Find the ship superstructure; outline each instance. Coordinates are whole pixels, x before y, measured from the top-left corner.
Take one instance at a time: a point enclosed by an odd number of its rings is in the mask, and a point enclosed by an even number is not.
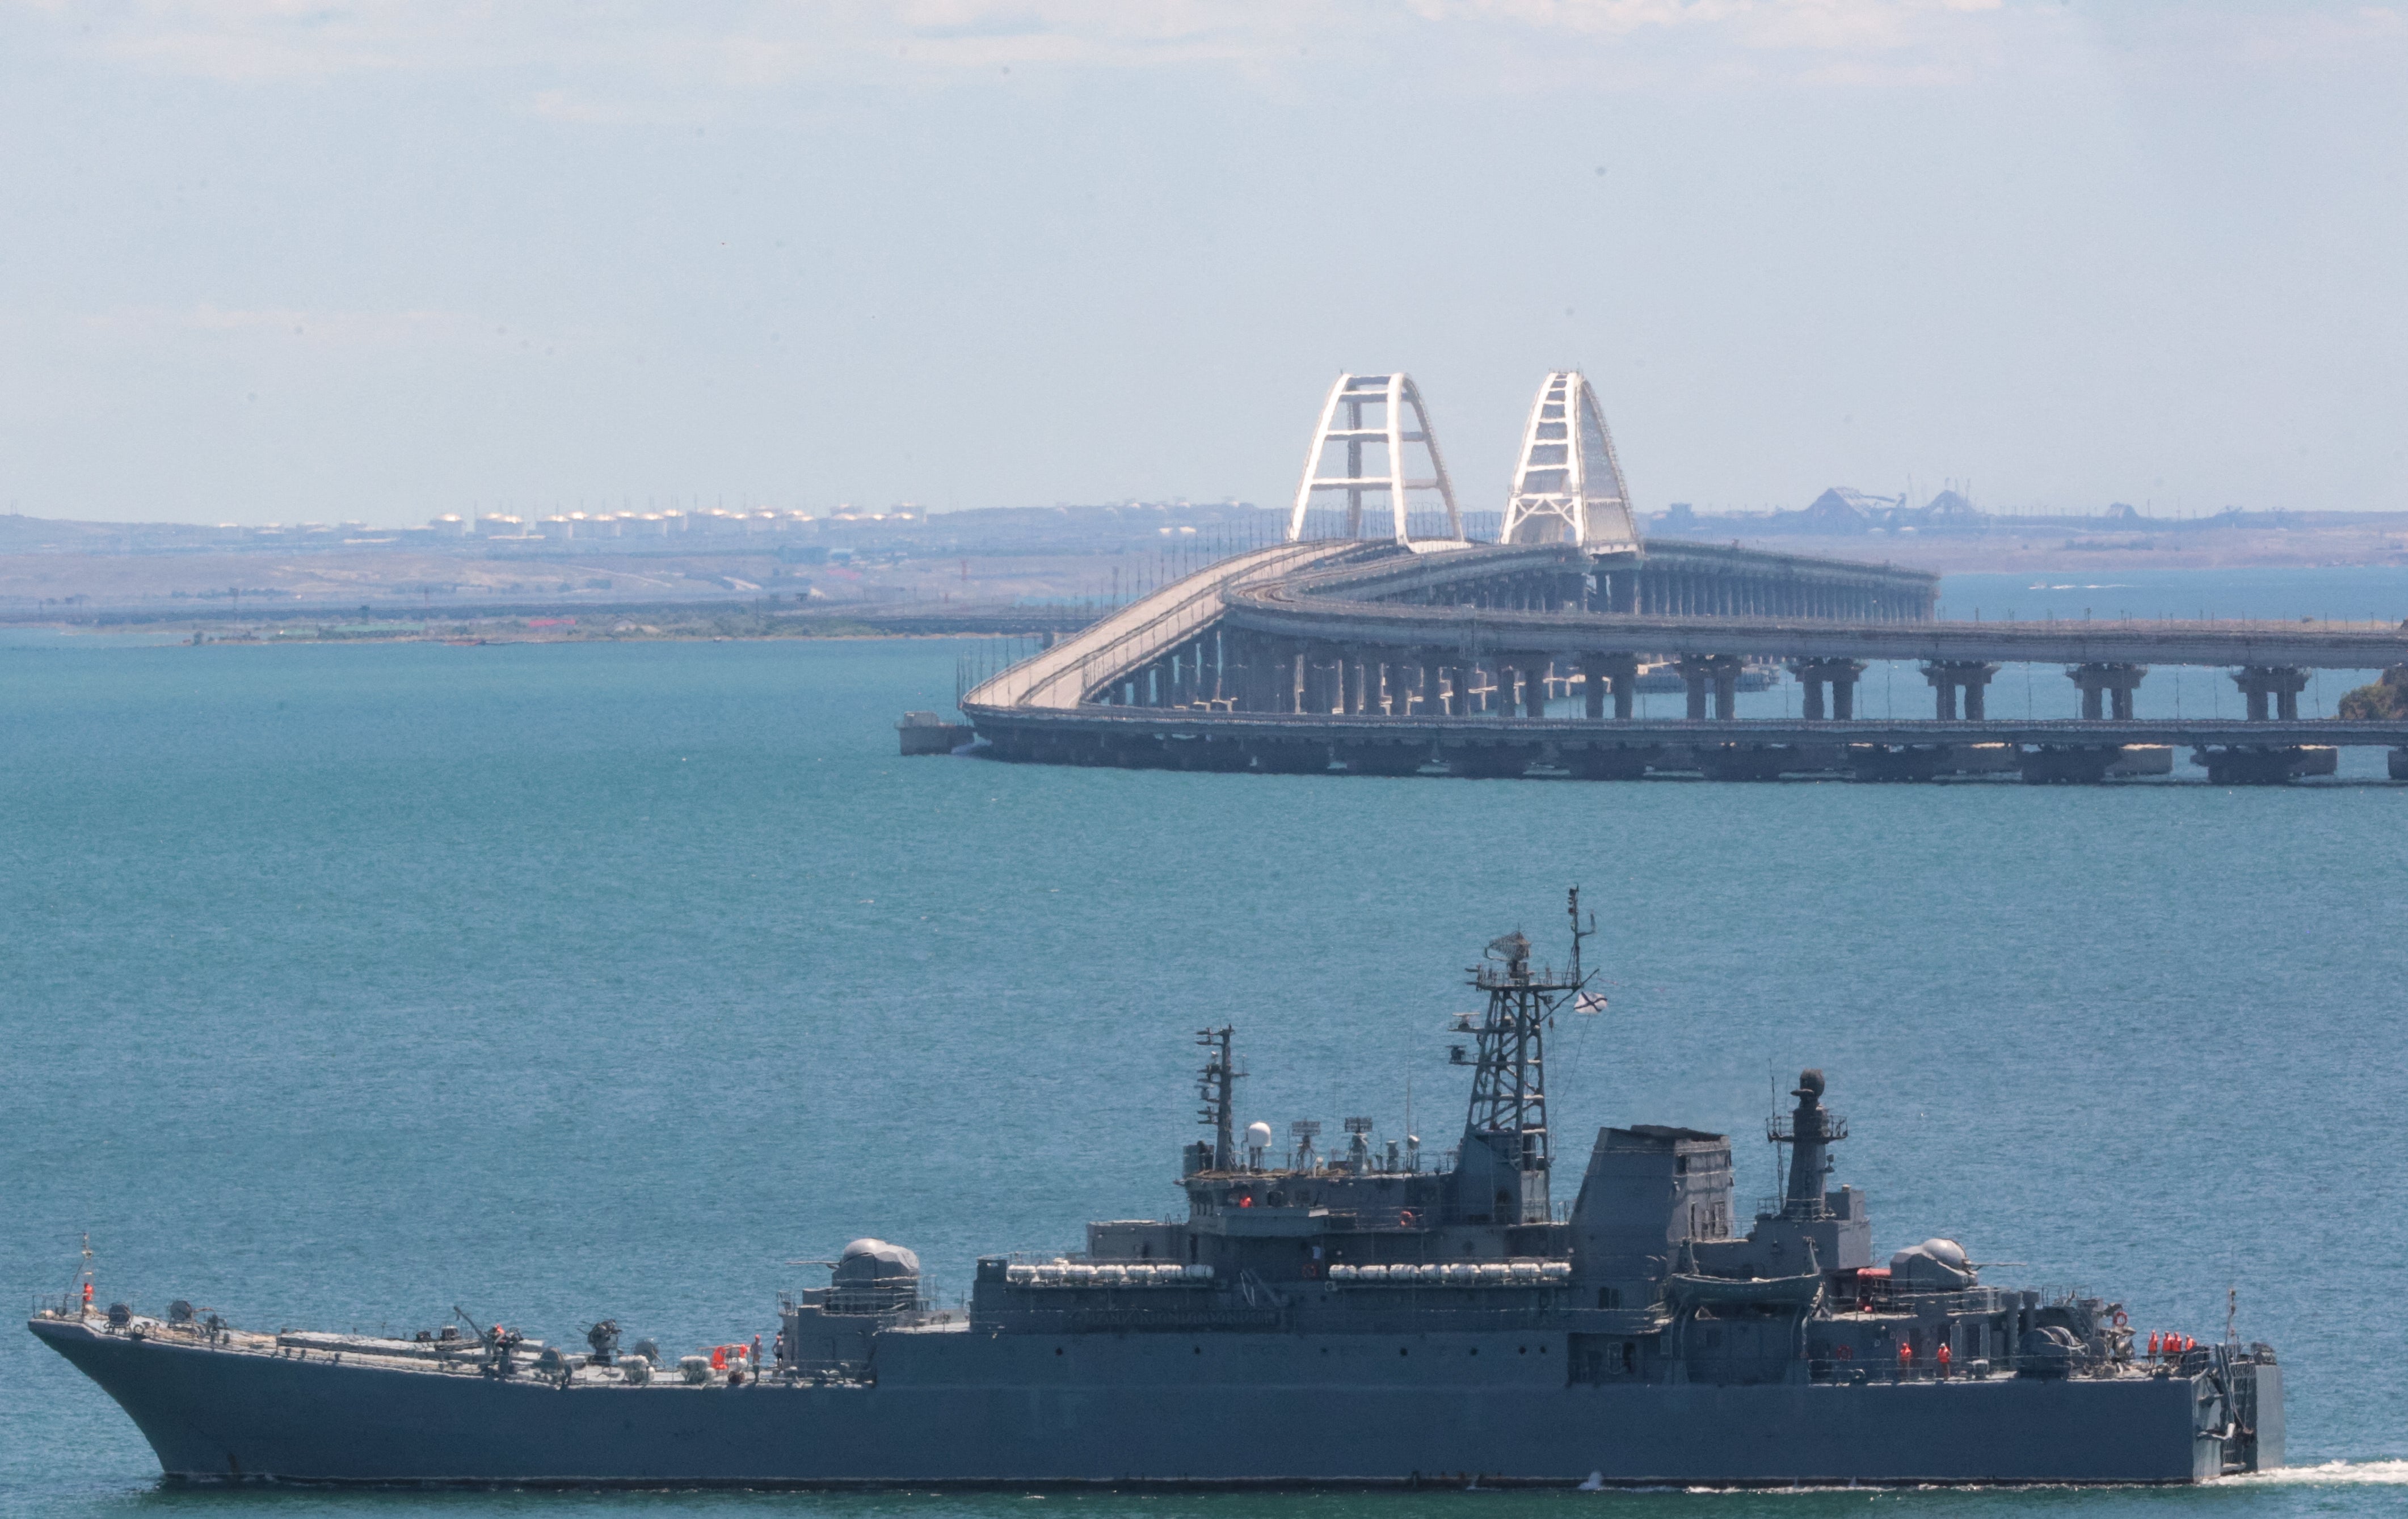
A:
[[[1092,1223],[1080,1251],[982,1257],[962,1309],[932,1305],[914,1253],[871,1238],[846,1246],[824,1286],[782,1301],[766,1365],[737,1345],[665,1363],[649,1341],[618,1354],[615,1324],[593,1326],[584,1356],[522,1340],[502,1327],[404,1340],[242,1332],[181,1313],[161,1320],[69,1299],[31,1326],[128,1408],[172,1475],[344,1481],[789,1483],[2192,1482],[2282,1463],[2281,1374],[2268,1346],[2136,1332],[2115,1301],[1991,1285],[1955,1240],[1927,1240],[1876,1265],[1865,1194],[1828,1180],[1848,1124],[1827,1106],[1824,1074],[1807,1069],[1765,1137],[1788,1150],[1784,1190],[1741,1218],[1727,1135],[1643,1123],[1598,1132],[1570,1208],[1554,1201],[1544,1051],[1557,1019],[1600,1006],[1583,965],[1577,893],[1569,967],[1538,967],[1519,932],[1494,940],[1469,976],[1485,1007],[1458,1020],[1453,1060],[1472,1069],[1464,1128],[1450,1155],[1373,1139],[1369,1120],[1348,1120],[1325,1154],[1318,1125],[1297,1124],[1278,1154],[1268,1124],[1238,1128],[1234,1027],[1202,1029],[1201,1138],[1182,1149],[1183,1218]]]

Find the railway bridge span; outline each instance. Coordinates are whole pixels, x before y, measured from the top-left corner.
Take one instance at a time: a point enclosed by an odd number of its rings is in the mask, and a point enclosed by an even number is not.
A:
[[[2385,746],[2392,777],[2408,781],[2408,724],[2302,719],[2298,702],[2314,671],[2408,666],[2408,627],[2178,623],[1959,623],[1936,620],[1938,577],[1895,566],[1677,541],[1641,542],[1611,436],[1585,380],[1563,371],[1543,381],[1527,423],[1498,544],[1469,543],[1421,395],[1407,375],[1340,375],[1320,414],[1283,543],[1238,554],[1152,594],[979,684],[960,699],[988,753],[1025,761],[1312,772],[1618,777],[1672,770],[1734,778],[1828,772],[1902,778],[2009,768],[2035,780],[2099,780],[2190,745],[2214,779],[2269,781],[2331,769],[2334,745]],[[2229,669],[2247,716],[2231,721],[2138,719],[2134,697],[2151,668],[2173,664]],[[1992,721],[1986,688],[2005,664],[2060,666],[2080,694],[2081,718],[2054,723]],[[1875,661],[1915,663],[1933,697],[1928,723],[1864,722],[1855,689]],[[1737,692],[1778,666],[1802,685],[1799,716],[1739,722]],[[1686,697],[1682,720],[1641,721],[1634,703],[1641,685],[1670,680]]]
[[[2138,752],[2189,746],[2218,780],[2275,781],[2330,768],[2333,745],[2375,745],[2393,751],[2389,769],[2408,780],[2408,724],[2302,719],[2297,701],[2313,669],[2359,670],[2408,664],[2408,630],[2295,623],[1939,622],[1925,589],[1883,566],[1721,550],[1695,558],[1684,544],[1590,554],[1576,545],[1412,545],[1340,539],[1285,543],[1237,555],[1124,608],[970,690],[962,706],[993,755],[1027,761],[1212,769],[1612,777],[1680,771],[1734,778],[1807,773],[1907,779],[2008,769],[2044,780],[2100,780],[2133,767]],[[2229,668],[2248,716],[2180,722],[2135,718],[2132,696],[2153,666]],[[2084,717],[2057,723],[1991,720],[1984,695],[1994,675],[2010,663],[2060,666],[2081,694]],[[1915,662],[1933,695],[1929,720],[1870,722],[1856,714],[1856,684],[1874,661]],[[1803,685],[1800,717],[1738,721],[1735,692],[1745,673],[1783,666]],[[1684,719],[1641,721],[1633,698],[1641,679],[1670,676],[1686,695]],[[1799,609],[1850,601],[1889,615],[1836,619]],[[1672,576],[1722,576],[1716,595],[1669,589]],[[1650,603],[1645,578],[1659,552],[1664,599]],[[1736,612],[1619,610],[1703,602]]]

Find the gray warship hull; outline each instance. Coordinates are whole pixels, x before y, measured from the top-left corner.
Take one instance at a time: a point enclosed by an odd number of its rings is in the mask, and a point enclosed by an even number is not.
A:
[[[1562,1334],[985,1336],[961,1328],[882,1336],[874,1384],[570,1384],[232,1351],[116,1334],[96,1322],[36,1320],[33,1330],[122,1404],[173,1478],[323,1483],[652,1485],[1453,1484],[2183,1483],[2213,1479],[2228,1469],[2227,1438],[2201,1416],[2218,1401],[2203,1377],[1942,1380],[1755,1385],[1659,1383],[1567,1385],[1568,1337]],[[2281,1464],[2280,1369],[2256,1367],[2257,1464]]]
[[[614,1319],[587,1326],[588,1356],[533,1342],[502,1325],[419,1331],[410,1340],[236,1329],[179,1299],[157,1320],[120,1301],[94,1314],[92,1272],[30,1327],[124,1406],[173,1477],[321,1482],[672,1485],[2187,1483],[2283,1463],[2282,1380],[2270,1346],[2224,1341],[2134,1328],[2119,1301],[1989,1285],[1957,1240],[1929,1238],[1876,1264],[1865,1194],[1826,1184],[1847,1121],[1823,1105],[1824,1073],[1809,1068],[1765,1136],[1789,1152],[1786,1184],[1740,1234],[1729,1136],[1653,1124],[1601,1129],[1569,1211],[1551,1201],[1555,1138],[1546,1120],[1544,1039],[1556,1020],[1602,1008],[1579,958],[1585,926],[1572,892],[1570,967],[1537,968],[1519,932],[1494,940],[1471,978],[1486,1010],[1457,1015],[1452,1061],[1474,1072],[1461,1139],[1433,1168],[1413,1133],[1375,1144],[1372,1117],[1346,1118],[1343,1154],[1319,1153],[1320,1122],[1298,1119],[1276,1165],[1268,1124],[1236,1125],[1231,1027],[1200,1030],[1203,1139],[1182,1150],[1184,1217],[1091,1221],[1082,1248],[1043,1259],[985,1254],[958,1310],[930,1302],[914,1252],[868,1237],[845,1245],[826,1284],[784,1297],[767,1363],[755,1340],[664,1363],[649,1340],[623,1357]]]

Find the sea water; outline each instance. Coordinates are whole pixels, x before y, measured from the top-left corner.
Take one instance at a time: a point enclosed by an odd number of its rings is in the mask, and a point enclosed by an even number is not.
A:
[[[2286,1365],[2293,1470],[2186,1492],[1267,1496],[288,1494],[162,1487],[148,1446],[103,1394],[23,1333],[0,1334],[0,1509],[50,1515],[165,1510],[903,1513],[1382,1514],[1504,1501],[1520,1512],[2277,1513],[2408,1509],[2408,1223],[2401,1207],[2408,788],[1615,783],[1183,775],[896,757],[895,717],[950,702],[960,646],[943,640],[194,648],[29,632],[0,645],[0,1002],[11,1078],[0,1111],[0,1275],[22,1305],[69,1287],[88,1234],[103,1302],[190,1300],[247,1326],[414,1331],[465,1313],[571,1345],[601,1316],[675,1353],[773,1331],[775,1293],[825,1281],[820,1262],[865,1233],[915,1247],[951,1300],[982,1251],[1075,1247],[1086,1218],[1175,1212],[1199,1027],[1237,1025],[1241,1121],[1374,1119],[1376,1138],[1453,1142],[1468,1082],[1445,1053],[1482,944],[1515,926],[1560,959],[1565,887],[1581,885],[1609,1008],[1556,1030],[1552,1067],[1565,1201],[1601,1123],[1676,1122],[1737,1136],[1742,1200],[1776,1190],[1776,1154],[1750,1138],[1810,1064],[1853,1123],[1837,1176],[1870,1192],[1878,1252],[1952,1235],[2005,1283],[2086,1287],[2123,1301],[2136,1327],[2271,1340]],[[2404,609],[2408,583],[2369,607],[2315,604],[2314,577],[2272,616]]]

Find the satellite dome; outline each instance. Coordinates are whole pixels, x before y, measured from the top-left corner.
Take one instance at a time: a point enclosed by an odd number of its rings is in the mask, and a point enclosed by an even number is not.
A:
[[[1273,1132],[1270,1125],[1266,1122],[1257,1121],[1249,1125],[1245,1132],[1248,1144],[1256,1148],[1268,1148],[1272,1141]]]

